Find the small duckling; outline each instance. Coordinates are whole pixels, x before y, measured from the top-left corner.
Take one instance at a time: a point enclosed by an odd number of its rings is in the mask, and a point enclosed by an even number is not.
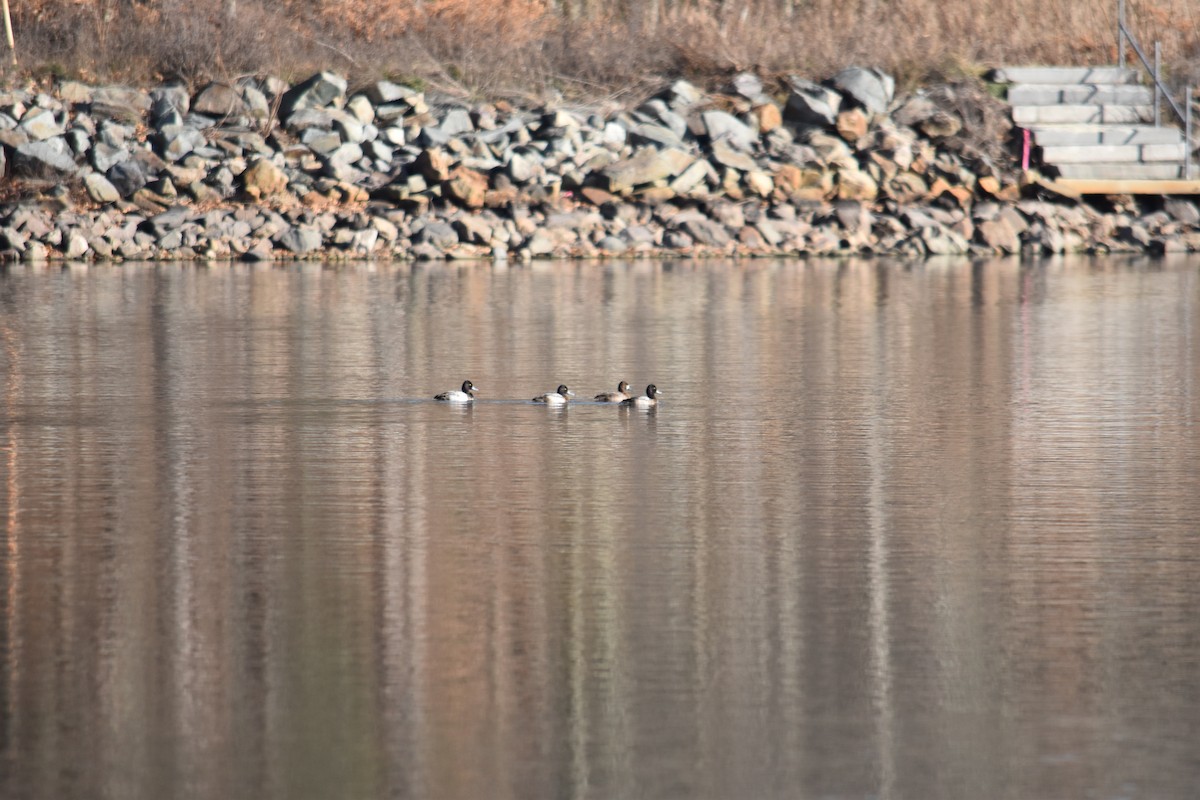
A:
[[[658,401],[658,397],[663,395],[654,384],[648,385],[644,396],[634,397],[621,401],[620,406],[644,409],[656,408]]]
[[[574,392],[568,389],[567,385],[559,385],[555,392],[545,394],[532,398],[532,402],[549,404],[550,405],[563,405],[567,403],[570,397],[574,396]]]
[[[616,392],[608,392],[597,394],[594,398],[595,401],[609,403],[617,403],[629,399],[631,396],[629,392],[630,386],[627,381],[620,381]]]
[[[474,399],[474,395],[477,390],[469,379],[463,382],[460,390],[453,390],[441,393],[435,396],[434,400],[456,403],[471,403]]]

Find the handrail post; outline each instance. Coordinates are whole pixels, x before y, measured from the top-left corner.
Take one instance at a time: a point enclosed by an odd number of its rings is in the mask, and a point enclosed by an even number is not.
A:
[[[1185,101],[1184,105],[1185,111],[1185,127],[1184,180],[1191,180],[1192,149],[1191,143],[1192,139],[1191,133],[1192,125],[1192,88],[1190,84],[1185,87]]]
[[[1155,43],[1154,78],[1155,85],[1154,104],[1155,127],[1161,127],[1161,99],[1162,95],[1161,68],[1161,43],[1157,41]]]
[[[1124,69],[1126,65],[1125,36],[1125,0],[1118,0],[1118,64],[1119,68]]]

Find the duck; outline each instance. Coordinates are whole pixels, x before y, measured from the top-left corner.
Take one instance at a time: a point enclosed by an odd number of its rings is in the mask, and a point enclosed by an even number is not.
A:
[[[632,396],[629,391],[631,385],[626,381],[620,381],[616,392],[607,392],[595,395],[594,400],[599,402],[612,403],[620,402],[628,399]]]
[[[621,401],[620,406],[625,407],[647,409],[656,407],[658,403],[658,398],[664,394],[653,384],[647,386],[645,395],[636,397],[631,397]]]
[[[473,402],[475,393],[477,389],[470,380],[465,380],[462,384],[460,390],[453,390],[444,392],[435,396],[434,400],[455,403],[469,403]]]
[[[555,392],[545,394],[532,398],[532,402],[549,404],[550,405],[563,405],[567,403],[570,397],[574,396],[574,392],[568,389],[567,385],[559,385]]]

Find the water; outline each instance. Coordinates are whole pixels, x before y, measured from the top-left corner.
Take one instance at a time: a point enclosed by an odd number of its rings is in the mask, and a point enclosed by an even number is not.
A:
[[[0,279],[0,793],[5,798],[968,798],[1162,798],[1200,795],[1200,260],[821,262],[481,265],[4,267]],[[582,402],[560,413],[525,400],[565,382],[586,399],[623,379],[667,393],[653,414]],[[470,377],[482,390],[475,408],[458,409],[428,399]]]

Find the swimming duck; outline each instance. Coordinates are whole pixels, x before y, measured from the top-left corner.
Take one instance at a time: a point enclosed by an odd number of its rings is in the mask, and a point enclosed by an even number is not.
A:
[[[647,386],[645,396],[631,397],[620,402],[621,407],[630,407],[647,409],[656,407],[659,398],[662,394],[653,383]]]
[[[552,393],[548,393],[532,398],[532,402],[545,403],[551,405],[562,405],[567,403],[570,397],[574,396],[574,392],[570,391],[566,385],[559,385],[556,391]]]
[[[460,390],[454,390],[441,393],[435,396],[434,400],[456,403],[469,403],[474,401],[474,394],[477,390],[469,379],[463,382]]]
[[[614,403],[623,401],[629,399],[631,396],[629,392],[630,386],[627,382],[622,380],[619,384],[616,392],[607,392],[595,395],[594,400],[599,402]]]

